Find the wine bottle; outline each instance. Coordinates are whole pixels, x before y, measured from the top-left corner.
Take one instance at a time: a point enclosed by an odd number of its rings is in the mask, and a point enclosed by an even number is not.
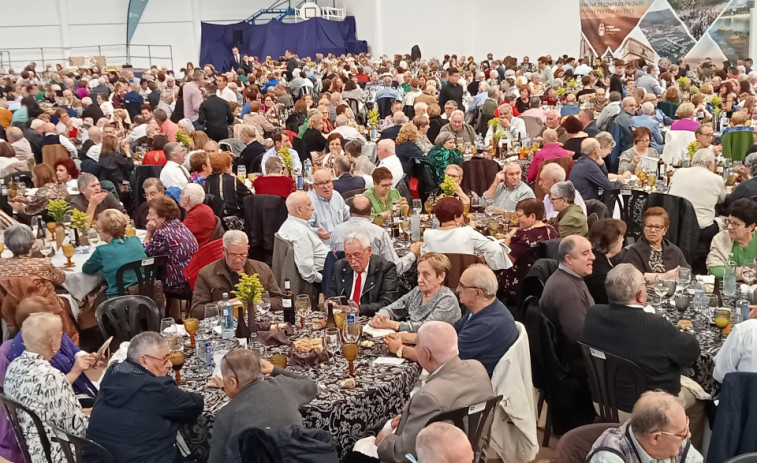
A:
[[[294,327],[295,321],[295,313],[293,301],[294,300],[293,295],[291,288],[290,280],[287,278],[284,283],[284,292],[282,296],[282,302],[283,310],[284,322],[289,323]]]
[[[337,327],[333,311],[333,304],[332,302],[328,302],[327,307],[327,318],[325,327],[328,328],[335,328]]]
[[[240,306],[238,309],[237,324],[235,332],[235,337],[237,341],[240,345],[245,346],[250,335],[250,330],[245,320],[245,308]]]

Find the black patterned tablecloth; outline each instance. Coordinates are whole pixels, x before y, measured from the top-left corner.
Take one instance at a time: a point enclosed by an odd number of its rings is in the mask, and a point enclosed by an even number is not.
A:
[[[347,363],[340,353],[322,368],[318,367],[308,368],[288,366],[289,369],[309,377],[318,383],[318,394],[315,400],[300,409],[306,427],[328,430],[335,439],[340,456],[349,451],[358,439],[377,433],[387,421],[397,414],[405,404],[422,370],[417,363],[406,361],[399,366],[373,364],[378,357],[394,357],[378,339],[372,348],[360,348],[360,353],[354,364],[358,374],[355,378],[358,385],[353,389],[341,389],[339,383],[347,377]],[[205,401],[204,411],[195,424],[183,426],[180,431],[191,452],[191,460],[199,462],[207,462],[210,435],[215,415],[229,400],[221,389],[206,386],[208,377],[199,374],[193,349],[186,347],[187,361],[182,371],[182,377],[188,381],[183,389],[203,394]],[[323,336],[323,330],[315,331],[297,329],[292,339]],[[266,347],[265,358],[277,353],[289,354],[289,346]],[[230,349],[234,342],[218,340],[220,349]]]

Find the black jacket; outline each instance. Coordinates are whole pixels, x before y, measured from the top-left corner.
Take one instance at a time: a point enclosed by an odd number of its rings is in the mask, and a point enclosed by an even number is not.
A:
[[[42,163],[42,148],[44,140],[44,137],[35,130],[28,128],[24,128],[23,133],[24,137],[29,141],[31,148],[35,158],[36,163]]]
[[[101,154],[98,163],[104,168],[101,172],[102,180],[109,180],[116,186],[120,185],[123,180],[128,179],[135,166],[133,160],[124,156],[118,152],[113,152],[111,153]]]
[[[214,139],[211,133],[217,137],[221,137],[221,134],[224,134],[221,139],[228,137],[228,126],[233,123],[234,118],[228,101],[215,95],[211,95],[200,105],[199,110],[198,123],[204,126],[210,137]]]
[[[334,189],[341,194],[350,191],[357,189],[366,188],[365,180],[361,177],[356,177],[350,174],[343,174],[338,178],[333,181]]]
[[[380,139],[389,139],[396,140],[397,137],[400,129],[401,129],[401,125],[395,125],[393,126],[392,126],[382,130],[380,137]]]
[[[596,304],[607,304],[608,300],[605,287],[605,282],[608,272],[614,267],[604,254],[594,250],[595,259],[593,263],[593,267],[592,274],[584,277],[584,280],[590,293]]]
[[[248,173],[257,172],[261,172],[261,162],[263,154],[266,152],[266,148],[258,142],[253,140],[243,149],[238,157],[234,161],[234,169],[236,172],[236,166],[243,165]]]
[[[397,146],[396,147],[395,153],[400,160],[404,171],[406,174],[410,174],[411,159],[416,158],[423,158],[424,156],[423,151],[419,148],[417,144],[409,140]]]
[[[629,263],[633,265],[643,273],[648,273],[652,271],[649,265],[649,260],[651,253],[651,246],[643,235],[638,241],[623,250],[619,260],[624,263]],[[667,272],[678,266],[690,268],[681,250],[667,239],[663,238],[662,242],[663,262]]]
[[[441,116],[434,116],[429,118],[429,128],[426,135],[431,143],[434,143],[442,127],[449,122],[445,119],[441,118]]]
[[[448,83],[442,87],[439,96],[439,105],[443,110],[445,102],[451,100],[456,102],[459,110],[464,110],[464,107],[462,103],[463,91],[463,87],[458,84],[454,85],[450,83]]]
[[[250,190],[235,176],[225,173],[221,174],[213,173],[206,178],[205,187],[206,192],[224,200],[224,204],[223,217],[234,215],[242,217],[243,203],[244,198],[251,194]]]
[[[99,106],[95,102],[82,111],[82,119],[90,117],[92,118],[94,123],[96,124],[98,120],[104,116],[104,114]]]
[[[361,315],[373,316],[375,312],[397,300],[399,295],[398,279],[395,264],[377,255],[372,255],[368,266],[366,280],[362,285],[362,292],[359,305]],[[345,259],[341,259],[335,263],[331,284],[323,289],[326,297],[343,296],[351,298],[351,289],[353,284],[354,272]]]
[[[110,367],[105,374],[88,424],[87,437],[105,447],[114,457],[117,463],[166,463],[179,462],[181,457],[175,444],[177,432],[180,424],[194,421],[203,410],[204,400],[202,394],[185,392],[178,387],[173,378],[168,376],[156,377],[139,364],[127,360]]]
[[[286,121],[286,129],[291,131],[295,133],[299,133],[299,129],[304,122],[306,118],[306,114],[302,113],[292,113]]]
[[[309,128],[305,130],[301,139],[306,147],[306,151],[308,154],[313,151],[323,152],[327,145],[327,140],[319,130],[313,128]]]
[[[707,457],[708,462],[721,463],[737,455],[753,452],[757,452],[757,441],[754,437],[757,426],[757,396],[753,393],[757,387],[757,373],[734,372],[726,374],[723,383],[720,394],[720,398]]]

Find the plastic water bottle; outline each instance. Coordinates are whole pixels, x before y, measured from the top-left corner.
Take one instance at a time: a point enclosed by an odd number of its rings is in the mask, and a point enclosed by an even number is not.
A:
[[[223,314],[222,337],[224,339],[229,339],[229,340],[234,338],[233,320],[232,313],[232,308],[229,299],[228,293],[223,293]]]
[[[721,132],[727,128],[728,126],[729,121],[726,113],[724,111],[721,116],[720,123],[720,128]]]
[[[724,269],[722,293],[726,297],[730,298],[736,295],[736,265],[734,260],[733,253],[730,253]]]
[[[312,171],[312,163],[310,159],[306,159],[304,162],[305,177],[309,180],[311,179]]]
[[[419,214],[413,210],[413,214],[411,216],[411,242],[418,242],[420,239],[420,235],[421,229],[420,222],[421,222]]]
[[[749,311],[749,303],[746,291],[741,291],[741,298],[736,302],[734,315],[732,321],[733,324],[735,324],[748,319]]]

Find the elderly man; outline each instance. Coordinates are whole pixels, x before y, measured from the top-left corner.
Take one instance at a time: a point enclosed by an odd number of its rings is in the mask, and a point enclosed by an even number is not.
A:
[[[580,339],[588,309],[595,304],[583,278],[592,274],[594,257],[591,244],[586,238],[576,235],[572,235],[562,239],[558,248],[559,267],[547,280],[539,303],[541,311],[555,324],[563,351],[567,350],[569,357],[569,362],[574,365],[581,362],[581,354],[576,343]]]
[[[546,129],[543,134],[543,146],[535,155],[528,170],[527,181],[531,182],[535,180],[541,164],[546,160],[572,156],[572,153],[562,148],[558,142],[558,135],[556,131],[552,129]]]
[[[551,219],[558,216],[559,212],[554,209],[550,195],[551,187],[560,182],[564,182],[566,178],[566,173],[562,166],[556,163],[546,163],[542,169],[538,179],[538,184],[541,189],[546,192],[543,202],[545,209],[545,219]],[[586,204],[577,189],[575,192],[574,203],[580,206],[586,216]]]
[[[597,117],[597,127],[603,131],[609,131],[611,127],[611,124],[614,119],[621,111],[621,102],[622,96],[620,92],[610,92],[609,97],[609,103],[606,104]],[[598,93],[595,98],[599,98],[599,93]]]
[[[678,396],[681,404],[700,413],[695,417],[691,415],[694,434],[701,438],[703,419],[701,404],[697,404],[691,391],[681,386],[681,370],[696,360],[700,353],[699,344],[693,335],[679,330],[676,326],[659,317],[644,311],[647,300],[646,282],[642,273],[631,264],[619,264],[608,272],[605,285],[610,305],[598,305],[591,308],[585,316],[581,340],[590,346],[625,358],[640,366],[645,374],[647,388],[653,390],[659,389]],[[635,385],[633,378],[619,376],[616,382],[618,409],[629,412],[637,398],[630,393]]]
[[[466,269],[460,277],[457,289],[461,303],[470,309],[470,313],[459,320],[454,325],[457,332],[460,357],[464,359],[474,359],[480,362],[491,376],[498,361],[518,338],[518,331],[511,313],[496,297],[498,285],[495,273],[485,264],[474,264]],[[418,346],[412,347],[416,342],[416,335],[412,333],[394,333],[387,336],[384,341],[389,351],[399,356],[415,361],[418,357]]]
[[[497,173],[493,182],[489,188],[484,193],[483,198],[494,198],[494,205],[498,208],[505,211],[514,211],[518,202],[524,199],[535,198],[534,193],[529,186],[522,181],[522,171],[520,165],[516,162],[507,162],[501,172]]]
[[[327,246],[330,245],[330,234],[336,226],[346,221],[349,217],[349,210],[340,194],[334,191],[334,185],[329,172],[325,169],[319,169],[313,174],[314,182],[314,189],[308,192],[314,209],[309,222],[317,231],[318,236],[322,239]]]
[[[345,251],[344,244],[348,236],[353,233],[358,233],[366,236],[371,246],[371,253],[382,257],[387,261],[395,264],[399,276],[410,268],[420,254],[421,243],[417,242],[410,245],[410,252],[401,258],[397,254],[386,230],[372,222],[372,209],[370,199],[363,195],[357,195],[351,200],[349,205],[350,217],[346,222],[336,226],[331,235],[331,250],[336,251]]]
[[[655,109],[655,113],[652,117],[660,124],[664,126],[669,126],[672,124],[673,120],[660,110],[657,105],[658,101],[658,96],[652,93],[649,93],[643,96],[642,103],[648,102],[652,103]]]
[[[475,143],[476,133],[473,127],[463,121],[465,117],[463,110],[454,110],[450,118],[450,122],[443,126],[440,131],[440,134],[445,133],[451,133],[458,142],[461,138],[462,143]]]
[[[222,303],[223,293],[231,293],[243,273],[248,275],[257,274],[265,291],[269,292],[272,310],[281,310],[282,306],[281,297],[282,292],[268,264],[247,258],[249,249],[248,238],[244,232],[236,230],[228,230],[223,237],[223,257],[203,267],[198,274],[193,296],[191,312],[193,317],[204,319],[204,306],[209,303]]]
[[[392,186],[395,188],[404,177],[404,171],[400,160],[395,153],[395,142],[392,140],[380,140],[377,144],[377,155],[379,159],[378,167],[386,167],[392,174]]]
[[[232,441],[236,444],[236,439],[240,432],[252,428],[277,430],[282,428],[304,425],[299,409],[313,400],[317,394],[317,384],[309,378],[282,368],[273,366],[269,361],[259,358],[255,353],[245,349],[234,349],[227,353],[221,361],[224,393],[231,399],[216,415],[210,445],[209,463],[221,463],[239,456],[238,445],[230,445]],[[262,375],[271,375],[267,379]]]
[[[245,167],[247,173],[257,172],[261,172],[262,166],[261,162],[263,157],[267,150],[261,143],[257,141],[256,134],[256,129],[252,126],[248,125],[244,125],[240,131],[240,139],[245,145],[238,157],[234,159],[234,166],[235,170],[240,165]]]
[[[625,177],[630,175],[630,171],[621,176],[614,174],[608,174],[604,159],[612,149],[614,141],[608,132],[600,132],[596,138],[588,138],[582,141],[581,146],[582,155],[574,164],[569,177],[570,181],[574,184],[576,191],[586,200],[600,198],[600,190],[606,191],[613,188],[620,188]]]
[[[402,126],[404,124],[408,122],[407,116],[400,110],[393,113],[392,118],[392,125],[383,129],[380,136],[380,140],[389,139],[395,141]]]
[[[356,128],[349,126],[350,120],[345,114],[341,114],[336,117],[335,122],[335,129],[330,132],[330,134],[335,133],[341,134],[345,142],[352,140],[359,140],[363,143],[367,142],[366,141],[365,137],[359,133]]]
[[[204,204],[205,196],[205,191],[200,185],[192,183],[186,185],[180,196],[180,206],[187,211],[186,215],[183,221],[184,225],[192,232],[200,246],[210,241],[211,236],[215,228],[216,218],[213,211],[208,205]]]
[[[343,244],[345,257],[335,262],[331,284],[324,285],[324,296],[328,297],[341,296],[358,304],[361,315],[373,316],[377,310],[390,304],[399,298],[399,286],[395,264],[378,255],[373,255],[371,242],[367,236],[359,233],[351,233],[346,238]]]
[[[500,105],[498,109],[499,113],[500,129],[504,131],[509,140],[517,140],[525,138],[528,136],[526,130],[525,123],[520,117],[513,117],[513,110],[509,103],[505,103]],[[493,136],[493,127],[489,127],[484,140],[485,144],[489,144]]]
[[[622,100],[622,109],[618,114],[612,124],[610,131],[616,143],[616,145],[608,159],[608,171],[617,172],[619,158],[621,153],[632,147],[634,143],[633,139],[634,115],[636,114],[638,106],[635,97],[627,97]]]
[[[78,153],[75,147],[67,137],[59,134],[55,125],[50,122],[44,124],[42,129],[44,134],[44,138],[43,145],[53,145],[60,144],[67,150],[72,158],[77,158]]]
[[[715,172],[715,156],[710,150],[700,149],[695,154],[689,168],[678,169],[671,178],[668,193],[685,198],[691,202],[694,208],[701,233],[700,240],[708,244],[719,230],[718,224],[714,222],[715,214],[715,206],[725,201],[726,193],[723,178]]]
[[[376,437],[374,443],[377,447],[375,456],[382,461],[397,462],[403,461],[408,453],[415,454],[416,450],[415,445],[417,435],[426,425],[431,418],[443,412],[488,400],[494,395],[489,378],[485,370],[480,363],[474,360],[462,360],[458,355],[458,338],[453,327],[449,323],[438,321],[430,321],[422,325],[417,333],[411,333],[414,339],[418,362],[423,369],[431,373],[421,388],[413,395],[401,414],[395,417]],[[362,450],[360,444],[371,439],[367,438],[356,445],[355,450]]]
[[[87,173],[81,173],[76,181],[81,194],[70,196],[69,203],[71,207],[87,213],[90,222],[96,219],[102,211],[113,208],[125,213],[125,209],[115,197],[107,191],[101,189],[99,180],[94,175]]]
[[[655,115],[655,107],[653,103],[649,102],[644,102],[641,106],[641,115],[633,116],[634,127],[646,127],[651,131],[652,135],[650,142],[650,147],[655,149],[659,153],[663,152],[664,139],[661,133],[659,123],[654,117]]]
[[[594,120],[594,112],[589,109],[582,109],[579,113],[577,117],[581,123],[583,127],[584,132],[586,132],[589,137],[593,137],[597,135],[600,131],[597,126]]]
[[[362,189],[366,189],[366,180],[361,176],[352,175],[352,166],[350,160],[347,156],[338,156],[334,161],[334,166],[337,178],[333,182],[334,190],[341,194],[354,190]]]
[[[705,123],[698,126],[695,132],[695,137],[700,146],[700,149],[706,149],[712,152],[715,156],[719,156],[722,151],[722,145],[713,145],[714,130],[712,124],[713,123]]]
[[[647,94],[653,94],[658,96],[662,94],[664,90],[660,85],[657,77],[659,72],[658,68],[654,65],[650,64],[647,67],[647,72],[635,81],[636,88],[643,88]]]
[[[164,151],[167,161],[160,173],[160,179],[165,188],[176,187],[183,189],[189,183],[191,176],[184,165],[185,161],[186,151],[184,147],[181,143],[171,142],[164,146]]]
[[[416,441],[416,454],[419,463],[455,463],[473,461],[474,455],[471,445],[467,436],[461,429],[451,424],[444,422],[436,422],[429,425],[419,432]]]
[[[288,212],[288,217],[278,230],[278,234],[285,240],[291,242],[294,248],[294,257],[295,263],[302,279],[310,283],[320,283],[322,279],[321,272],[328,252],[328,248],[311,228],[309,223],[314,209],[309,194],[298,191],[291,194],[286,200],[286,204]]]
[[[618,463],[632,461],[668,461],[676,463],[703,463],[703,456],[692,446],[690,428],[685,410],[672,395],[661,391],[648,391],[641,396],[634,406],[631,418],[619,427],[613,427],[605,431],[594,444],[586,459],[587,463]]]
[[[100,391],[90,418],[87,437],[106,448],[113,455],[117,455],[118,461],[144,461],[179,462],[182,458],[176,444],[176,436],[181,423],[193,423],[203,410],[204,400],[202,394],[183,391],[167,373],[171,370],[170,348],[168,339],[155,332],[147,331],[137,335],[130,341],[125,362],[113,364],[106,372],[100,384]]]
[[[302,165],[297,151],[293,149],[289,137],[285,131],[278,131],[273,134],[274,146],[264,154],[261,160],[261,172],[266,176],[265,164],[268,158],[274,156],[278,156],[281,158],[280,152],[282,148],[287,148],[292,159],[293,169],[296,174],[302,174]]]
[[[31,146],[28,140],[24,136],[23,131],[17,127],[13,126],[8,128],[7,133],[6,131],[7,140],[13,147],[17,158],[21,160],[26,161],[33,158],[34,154]]]
[[[551,109],[545,112],[544,119],[545,123],[544,127],[538,136],[543,136],[543,132],[548,129],[552,129],[557,131],[558,137],[558,141],[562,143],[567,137],[565,130],[561,125],[562,119],[561,121],[560,112],[555,109]]]

